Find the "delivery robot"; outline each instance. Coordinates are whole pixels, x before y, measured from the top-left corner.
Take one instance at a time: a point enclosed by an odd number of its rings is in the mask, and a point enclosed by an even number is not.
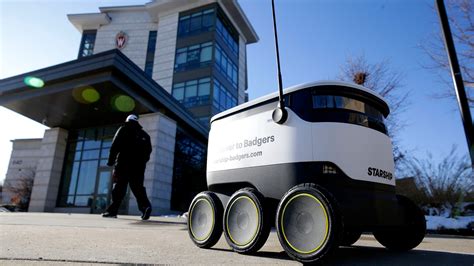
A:
[[[358,85],[339,82],[329,81],[308,83],[286,89],[282,95],[287,115],[283,123],[275,123],[272,114],[278,101],[278,93],[271,94],[235,107],[212,117],[209,137],[207,163],[207,183],[209,191],[199,193],[190,204],[188,216],[188,230],[190,238],[198,247],[209,248],[216,244],[223,232],[227,242],[234,251],[241,253],[257,252],[267,240],[271,227],[275,227],[282,247],[290,257],[302,262],[316,262],[339,246],[351,245],[358,240],[362,232],[371,232],[382,245],[391,250],[410,250],[420,244],[424,237],[426,229],[426,222],[422,211],[408,198],[396,194],[391,140],[383,121],[389,114],[389,108],[385,100],[375,92]]]

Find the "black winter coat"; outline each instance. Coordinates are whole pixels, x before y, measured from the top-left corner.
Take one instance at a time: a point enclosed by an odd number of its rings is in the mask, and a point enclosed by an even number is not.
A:
[[[149,160],[152,149],[149,135],[144,131],[138,122],[134,121],[129,121],[118,129],[114,137],[110,151],[107,165],[111,166],[115,165],[116,169],[135,171],[136,170],[144,170],[146,163]]]

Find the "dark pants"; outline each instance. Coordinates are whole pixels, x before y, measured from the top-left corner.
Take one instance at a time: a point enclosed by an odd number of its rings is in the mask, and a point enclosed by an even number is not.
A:
[[[123,170],[115,168],[114,173],[113,181],[114,183],[112,191],[112,204],[107,208],[107,212],[113,214],[117,214],[117,213],[122,201],[126,194],[127,189],[127,185],[130,185],[131,190],[136,198],[139,210],[142,212],[148,207],[151,207],[151,203],[148,200],[145,187],[143,186],[144,180],[144,166],[143,169]]]

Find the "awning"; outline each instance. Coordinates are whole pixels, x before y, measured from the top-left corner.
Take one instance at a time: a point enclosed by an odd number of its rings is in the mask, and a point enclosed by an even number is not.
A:
[[[74,129],[121,123],[129,113],[145,114],[155,112],[160,112],[173,119],[182,127],[195,132],[200,139],[208,140],[208,129],[195,120],[189,112],[165,90],[122,53],[118,50],[111,50],[105,52],[1,80],[0,81],[0,104],[5,107],[45,125],[49,127],[61,127],[67,129]],[[36,88],[26,85],[25,81],[26,77],[35,77],[44,81],[44,87]]]

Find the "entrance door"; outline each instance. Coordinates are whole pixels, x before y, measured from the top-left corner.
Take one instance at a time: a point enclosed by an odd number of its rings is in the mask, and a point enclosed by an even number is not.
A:
[[[94,196],[94,200],[91,209],[91,213],[103,213],[111,202],[112,174],[112,168],[108,167],[99,167],[97,176]]]
[[[101,213],[105,212],[106,208],[111,204],[111,200],[112,196],[111,194],[113,186],[112,180],[112,176],[113,168],[105,166],[100,166],[98,169],[98,174],[97,174],[95,190],[93,202],[91,208],[91,213]],[[129,191],[128,187],[126,194],[119,208],[118,213],[121,214],[128,214]]]

